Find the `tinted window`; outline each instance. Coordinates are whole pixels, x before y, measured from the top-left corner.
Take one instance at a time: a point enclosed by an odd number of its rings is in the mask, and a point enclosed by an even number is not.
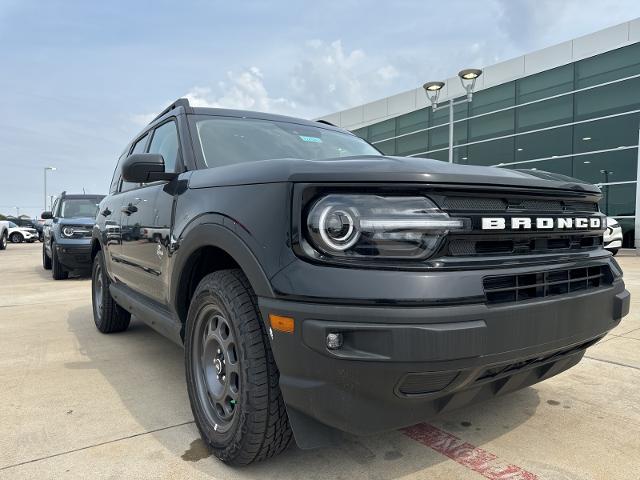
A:
[[[98,204],[101,200],[100,196],[90,198],[67,198],[63,199],[60,205],[60,211],[58,217],[63,218],[75,218],[84,217],[95,218],[98,211]]]
[[[171,121],[162,125],[155,130],[149,149],[149,153],[158,153],[162,155],[164,159],[166,172],[175,172],[178,161],[179,149],[179,143],[177,129],[175,122]]]
[[[319,127],[278,121],[255,119],[243,119],[224,117],[205,117],[196,121],[196,127],[205,163],[210,167],[227,165],[251,161],[287,158],[310,159],[322,159],[363,155],[379,155],[378,151],[361,139],[353,135]]]

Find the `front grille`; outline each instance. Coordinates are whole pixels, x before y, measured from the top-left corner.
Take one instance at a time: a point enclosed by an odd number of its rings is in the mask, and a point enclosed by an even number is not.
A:
[[[583,267],[560,270],[553,270],[541,272],[516,275],[506,275],[486,277],[483,282],[487,304],[496,304],[522,301],[559,295],[580,291],[596,289],[611,284],[613,280],[611,271],[608,265],[601,265],[597,266]]]
[[[589,217],[598,213],[598,204],[590,198],[562,198],[569,195],[563,191],[557,194],[507,191],[503,194],[495,192],[483,194],[459,193],[451,190],[433,198],[443,211],[454,217],[470,218],[472,227],[466,232],[450,232],[443,246],[442,255],[449,257],[469,257],[554,254],[579,252],[600,248],[602,244],[602,233],[597,230],[568,230],[559,228],[550,230],[523,229],[517,230],[483,230],[481,226],[483,216],[499,216],[508,221],[513,217],[527,217],[533,220],[540,217],[556,218],[561,217]]]
[[[499,197],[484,197],[447,195],[439,202],[442,209],[446,211],[473,211],[496,212],[553,212],[559,213],[572,212],[594,212],[598,211],[598,207],[597,203],[593,202],[570,200],[556,200],[521,198],[507,196],[503,198]]]

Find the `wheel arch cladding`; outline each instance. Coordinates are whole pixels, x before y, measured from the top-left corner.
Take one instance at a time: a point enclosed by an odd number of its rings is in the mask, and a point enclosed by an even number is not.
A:
[[[231,268],[239,268],[244,273],[257,296],[274,297],[273,291],[267,277],[255,255],[242,239],[236,234],[227,228],[218,224],[209,223],[198,225],[191,229],[180,242],[179,247],[175,254],[175,261],[171,275],[171,301],[182,323],[186,322],[190,299],[200,280],[206,275],[215,271]]]

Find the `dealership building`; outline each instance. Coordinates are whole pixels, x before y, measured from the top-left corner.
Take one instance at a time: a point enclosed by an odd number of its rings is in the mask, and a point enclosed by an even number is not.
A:
[[[624,231],[624,247],[633,247],[638,179],[640,105],[640,18],[485,68],[476,81],[471,102],[466,102],[466,93],[458,76],[446,79],[439,93],[438,108],[434,111],[422,87],[322,117],[325,120],[348,129],[367,140],[387,155],[427,157],[444,161],[449,161],[450,128],[448,101],[454,99],[452,161],[461,164],[494,166],[500,168],[536,169],[568,175],[599,185],[604,195],[600,209],[618,220]]]

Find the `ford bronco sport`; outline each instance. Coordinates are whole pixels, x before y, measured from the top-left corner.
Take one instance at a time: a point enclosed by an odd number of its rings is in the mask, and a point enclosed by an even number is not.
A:
[[[326,123],[252,112],[192,107],[181,98],[155,118],[123,151],[113,176],[109,195],[101,202],[93,237],[92,297],[95,325],[104,334],[126,330],[132,314],[184,347],[188,393],[197,428],[217,457],[232,464],[246,464],[281,452],[293,436],[302,449],[327,444],[339,430],[364,435],[415,424],[436,414],[532,385],[570,368],[628,313],[630,300],[619,265],[601,245],[606,219],[598,209],[599,189],[575,179],[545,172],[456,165],[423,158],[387,157],[355,135]]]

